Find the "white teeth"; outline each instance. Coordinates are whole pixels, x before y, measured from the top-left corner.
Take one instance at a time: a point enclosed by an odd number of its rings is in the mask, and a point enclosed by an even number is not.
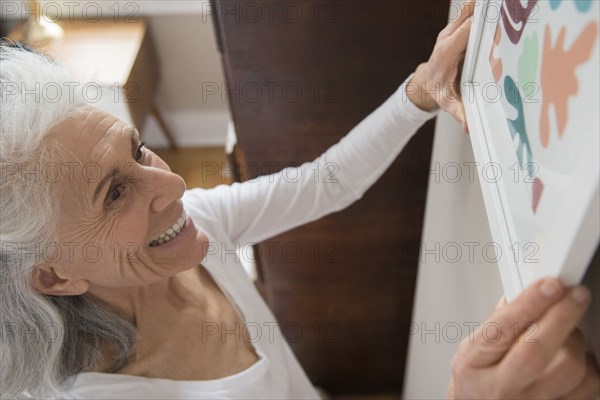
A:
[[[185,223],[187,216],[185,210],[180,218],[165,232],[159,235],[153,240],[148,244],[152,247],[165,243],[173,239],[185,227]]]

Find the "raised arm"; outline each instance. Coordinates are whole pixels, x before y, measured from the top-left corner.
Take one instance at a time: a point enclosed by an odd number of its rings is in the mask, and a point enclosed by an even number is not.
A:
[[[387,169],[419,127],[427,120],[434,116],[436,112],[427,112],[420,109],[407,98],[406,90],[410,77],[399,87],[395,93],[340,140],[314,161],[305,163],[298,167],[288,167],[277,173],[261,176],[253,180],[231,185],[221,185],[211,190],[197,189],[188,190],[184,197],[184,203],[190,210],[209,214],[217,218],[230,238],[235,242],[245,243],[261,241],[345,208],[361,197]]]
[[[467,130],[458,88],[459,67],[467,45],[471,16],[473,11],[472,2],[467,2],[456,19],[441,32],[428,62],[421,64],[413,75],[406,80],[385,102],[362,121],[343,138],[319,157],[296,168],[287,168],[277,173],[263,176],[247,182],[222,185],[210,190],[193,189],[186,192],[184,200],[188,213],[196,213],[200,217],[216,219],[232,240],[241,244],[261,241],[345,208],[360,198],[370,188],[392,163],[418,128],[428,119],[434,116],[438,106],[452,114]]]

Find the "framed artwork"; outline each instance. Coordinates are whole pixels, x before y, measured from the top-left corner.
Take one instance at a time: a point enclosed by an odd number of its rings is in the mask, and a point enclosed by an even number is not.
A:
[[[507,299],[511,300],[530,283],[544,276],[558,276],[569,286],[581,280],[599,242],[600,234],[599,164],[600,152],[600,93],[599,34],[600,2],[592,0],[477,0],[463,70],[461,88],[470,134],[501,277]]]

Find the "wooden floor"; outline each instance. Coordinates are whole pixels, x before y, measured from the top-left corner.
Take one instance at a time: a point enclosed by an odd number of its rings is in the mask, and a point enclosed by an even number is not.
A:
[[[173,172],[181,176],[185,181],[188,189],[196,187],[211,188],[223,183],[230,184],[233,182],[233,175],[229,173],[226,167],[226,155],[224,147],[201,147],[197,148],[180,148],[175,150],[163,149],[150,149],[167,163]]]

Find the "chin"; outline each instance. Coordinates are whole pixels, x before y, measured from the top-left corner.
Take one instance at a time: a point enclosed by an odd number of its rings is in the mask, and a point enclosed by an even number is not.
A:
[[[180,270],[187,270],[199,266],[205,258],[207,254],[209,240],[202,232],[198,232],[195,240],[189,245],[182,249],[181,254],[186,258],[182,262],[185,266]]]

